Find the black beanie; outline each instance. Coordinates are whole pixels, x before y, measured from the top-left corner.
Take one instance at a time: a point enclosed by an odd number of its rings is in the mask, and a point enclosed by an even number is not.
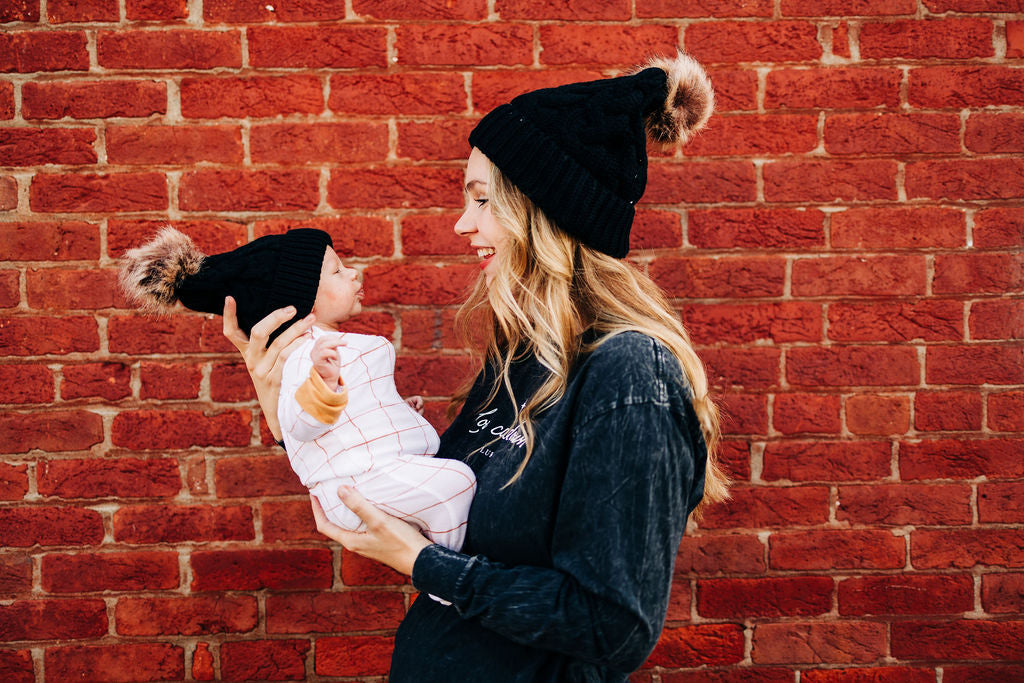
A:
[[[549,216],[557,226],[588,246],[617,258],[627,255],[635,205],[644,193],[647,176],[647,137],[663,145],[686,140],[704,126],[713,108],[713,91],[705,72],[695,60],[680,53],[673,59],[651,59],[644,68],[626,76],[541,89],[518,96],[487,114],[469,135],[470,145],[479,149],[520,190]]]
[[[187,308],[202,312],[222,314],[226,295],[236,300],[239,327],[248,335],[252,326],[276,309],[291,305],[296,307],[297,315],[274,331],[269,339],[273,339],[292,322],[309,314],[315,301],[325,250],[332,242],[330,235],[322,230],[304,228],[291,230],[284,234],[264,236],[229,252],[207,256],[198,249],[188,236],[167,226],[151,241],[125,253],[120,272],[120,283],[128,298],[147,310],[164,311],[179,301]]]

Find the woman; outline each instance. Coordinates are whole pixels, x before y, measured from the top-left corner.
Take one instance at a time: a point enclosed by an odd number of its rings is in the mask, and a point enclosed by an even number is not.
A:
[[[466,209],[454,228],[480,255],[482,274],[460,314],[461,324],[485,331],[481,373],[452,400],[462,408],[442,437],[438,457],[465,459],[479,479],[461,554],[430,543],[410,526],[370,506],[355,490],[338,491],[344,503],[367,523],[366,533],[347,532],[328,523],[314,502],[318,530],[349,548],[412,576],[413,585],[452,604],[417,599],[397,632],[390,681],[445,681],[483,674],[493,681],[623,681],[644,662],[657,641],[666,613],[676,552],[689,514],[701,503],[726,498],[726,481],[714,458],[719,425],[703,369],[672,309],[651,281],[624,260],[634,208],[646,184],[646,136],[664,144],[687,139],[706,122],[712,107],[711,87],[701,67],[682,54],[673,60],[656,60],[633,75],[527,93],[487,115],[469,136],[473,149],[466,166]],[[264,339],[294,311],[274,313],[253,329],[252,344],[234,327],[230,305],[225,311],[225,332],[244,353],[263,405],[276,406],[274,369],[286,344],[307,329],[309,320],[295,324],[265,351]]]

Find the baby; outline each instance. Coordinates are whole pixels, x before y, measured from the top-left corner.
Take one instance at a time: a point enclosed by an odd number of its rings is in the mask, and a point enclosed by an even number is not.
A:
[[[290,305],[297,309],[295,320],[313,312],[317,319],[313,328],[289,355],[283,369],[278,416],[291,465],[303,484],[317,497],[329,520],[348,530],[361,530],[361,520],[340,502],[337,492],[341,485],[352,485],[370,502],[390,514],[414,524],[434,542],[459,551],[465,538],[466,521],[476,484],[472,470],[461,461],[432,457],[438,449],[438,434],[422,416],[422,398],[401,399],[394,384],[395,350],[384,337],[339,332],[342,323],[361,312],[362,287],[355,269],[345,267],[333,249],[330,235],[317,229],[294,229],[282,235],[267,235],[228,253],[206,256],[184,234],[166,227],[150,242],[125,254],[120,276],[122,287],[131,299],[151,310],[165,310],[178,301],[193,310],[221,313],[226,295],[235,298],[239,325],[248,335],[253,325],[274,310]],[[290,321],[271,334],[271,341],[288,325]]]

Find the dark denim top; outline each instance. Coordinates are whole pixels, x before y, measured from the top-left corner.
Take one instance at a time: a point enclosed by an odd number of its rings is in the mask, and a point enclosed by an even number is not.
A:
[[[512,429],[516,408],[504,391],[489,405],[483,405],[495,371],[482,371],[461,412],[442,436],[438,457],[466,458],[479,480],[471,510],[465,547],[459,554],[435,544],[420,552],[411,577],[416,589],[452,601],[449,607],[423,596],[416,600],[397,632],[390,681],[396,683],[486,679],[489,683],[508,681],[623,681],[645,661],[657,641],[665,619],[675,558],[688,515],[703,496],[706,450],[686,381],[676,358],[661,343],[633,331],[613,337],[576,363],[563,398],[535,419],[535,450],[520,480],[504,488],[523,458],[524,437]],[[512,368],[513,390],[519,407],[537,389],[547,373],[535,358],[527,357]]]

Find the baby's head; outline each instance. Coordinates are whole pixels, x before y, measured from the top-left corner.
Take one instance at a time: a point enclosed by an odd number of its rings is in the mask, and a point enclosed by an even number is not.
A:
[[[293,321],[315,312],[320,322],[335,329],[344,320],[360,311],[361,288],[354,270],[344,268],[333,249],[330,236],[324,231],[304,228],[291,230],[284,234],[265,236],[229,252],[208,256],[202,253],[186,235],[167,226],[149,243],[126,252],[121,265],[120,282],[128,298],[147,310],[165,312],[178,301],[191,310],[222,314],[226,295],[236,300],[239,327],[248,334],[253,326],[272,311],[290,305],[296,307],[297,315],[270,335],[271,340]]]

